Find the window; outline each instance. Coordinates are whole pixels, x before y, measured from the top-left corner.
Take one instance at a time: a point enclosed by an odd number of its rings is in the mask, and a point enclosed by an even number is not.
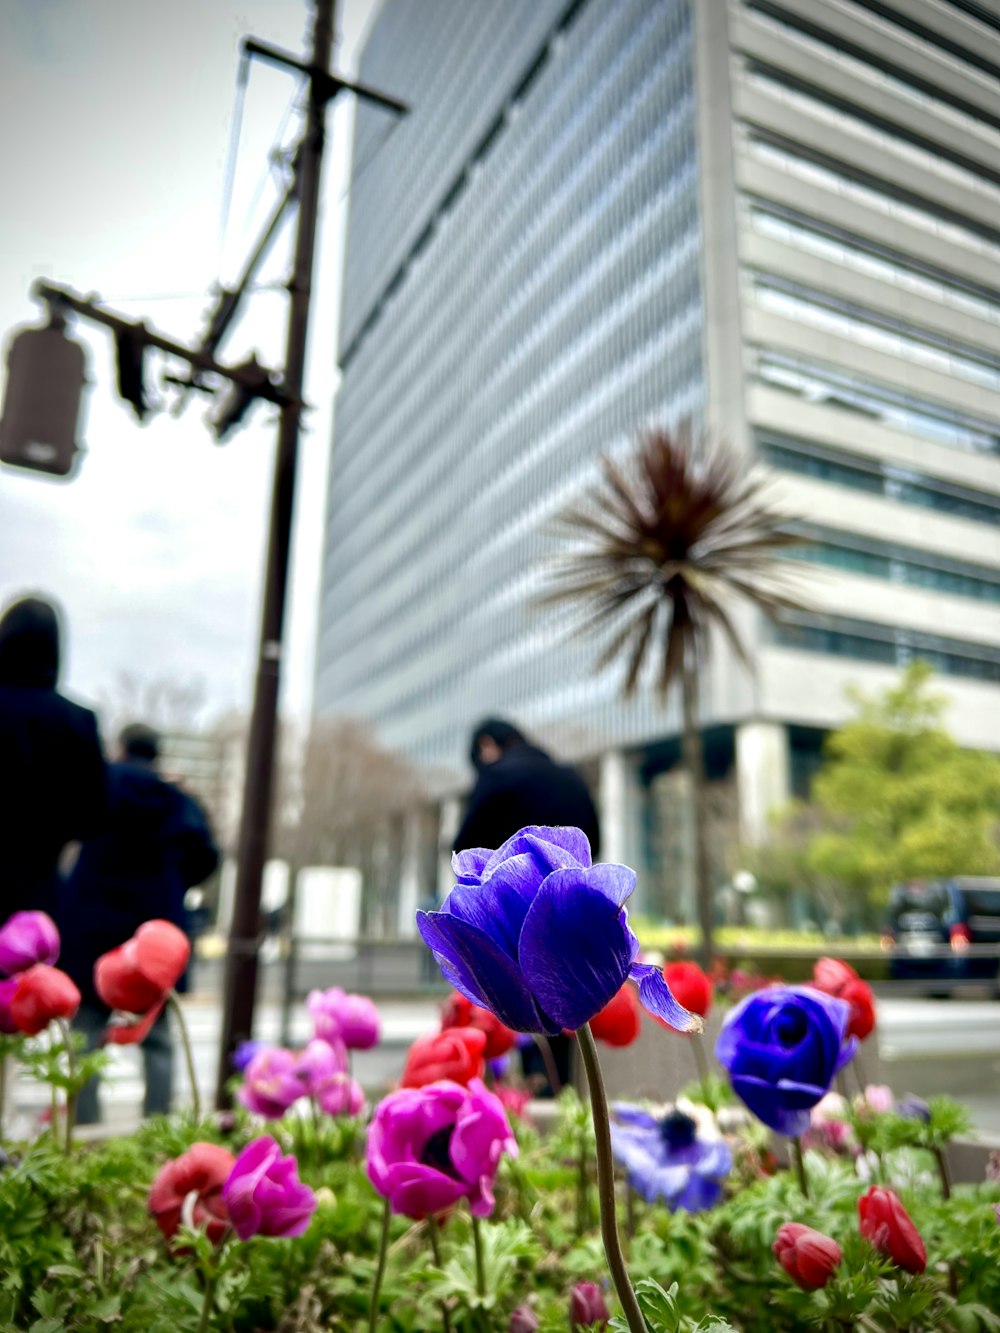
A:
[[[760,308],[804,323],[893,356],[1000,391],[1000,364],[974,354],[972,349],[873,312],[782,280],[757,276],[754,285],[755,297]]]
[[[901,544],[886,542],[813,524],[796,524],[795,529],[809,544],[787,552],[795,558],[867,576],[880,578],[947,594],[1000,604],[1000,571],[989,567],[929,554]]]
[[[758,356],[754,376],[759,381],[810,401],[844,408],[864,414],[880,424],[954,447],[980,453],[1000,454],[1000,426],[971,417],[943,405],[889,387],[829,365],[777,352],[761,351]]]
[[[937,273],[887,249],[858,237],[850,236],[834,227],[811,220],[803,222],[789,211],[755,205],[751,210],[751,224],[758,233],[822,258],[895,285],[908,291],[968,312],[995,323],[1000,323],[1000,299],[992,299],[986,295],[976,295],[944,273]]]
[[[776,646],[903,667],[915,658],[925,660],[940,673],[1000,683],[1000,650],[988,646],[870,622],[830,616],[794,614],[771,629]]]
[[[852,199],[889,217],[896,218],[948,242],[1000,259],[1000,245],[993,230],[986,234],[974,225],[958,219],[945,203],[937,205],[935,200],[891,190],[885,183],[855,172],[837,160],[796,150],[793,146],[758,131],[749,136],[748,147],[753,156],[812,185],[829,190],[845,198]]]

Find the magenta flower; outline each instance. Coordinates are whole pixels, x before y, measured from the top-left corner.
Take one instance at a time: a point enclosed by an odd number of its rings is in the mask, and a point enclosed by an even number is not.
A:
[[[371,999],[364,995],[346,993],[340,988],[334,987],[324,991],[314,990],[307,996],[306,1006],[314,1021],[316,1037],[329,1042],[341,1042],[349,1050],[369,1049],[378,1043],[380,1035],[380,1020],[377,1008]]]
[[[332,1075],[320,1088],[316,1096],[316,1100],[321,1110],[327,1115],[353,1117],[360,1114],[365,1104],[365,1094],[359,1082],[344,1071]]]
[[[60,954],[60,938],[56,925],[45,912],[30,910],[14,912],[0,928],[0,972],[8,976],[22,972],[37,963],[54,965]]]
[[[282,1157],[279,1145],[268,1135],[250,1142],[239,1155],[222,1189],[222,1193],[234,1231],[242,1241],[255,1236],[286,1237],[299,1236],[305,1232],[317,1205],[313,1191],[298,1179],[296,1159],[290,1155]]]
[[[18,1033],[19,1029],[11,1014],[11,1001],[18,985],[17,977],[8,979],[0,980],[0,1035],[13,1035]]]
[[[493,1185],[503,1152],[517,1157],[518,1149],[501,1102],[476,1078],[466,1087],[445,1080],[418,1088],[402,1088],[386,1097],[378,1107],[369,1130],[366,1155],[368,1175],[378,1193],[389,1200],[393,1211],[418,1220],[447,1210],[466,1197],[473,1216],[486,1217],[494,1210]]]
[[[318,1098],[320,1091],[335,1075],[345,1072],[347,1067],[347,1059],[346,1050],[341,1042],[334,1044],[322,1039],[315,1038],[300,1052],[296,1053],[295,1075],[302,1085],[303,1092],[310,1097]]]
[[[264,1049],[252,1059],[246,1069],[243,1083],[237,1092],[238,1099],[248,1109],[269,1119],[280,1119],[295,1101],[307,1093],[308,1089],[305,1081],[299,1074],[301,1056],[278,1046]]]
[[[602,1290],[596,1283],[589,1281],[581,1281],[574,1286],[570,1294],[569,1311],[569,1323],[572,1333],[580,1333],[585,1329],[605,1329],[611,1317]]]

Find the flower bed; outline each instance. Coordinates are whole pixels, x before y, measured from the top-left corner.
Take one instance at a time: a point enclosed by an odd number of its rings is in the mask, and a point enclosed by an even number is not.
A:
[[[1000,1330],[1000,1187],[995,1179],[954,1187],[947,1172],[946,1145],[967,1127],[963,1110],[943,1097],[928,1105],[860,1085],[847,1097],[858,1047],[876,1021],[869,990],[846,965],[825,959],[807,987],[773,985],[750,991],[727,1012],[715,1051],[701,1050],[696,1024],[719,999],[694,964],[637,965],[623,906],[631,884],[623,867],[597,867],[565,830],[527,830],[501,852],[455,863],[460,884],[441,912],[421,921],[449,978],[462,989],[444,1009],[441,1031],[414,1044],[398,1087],[370,1106],[350,1074],[350,1051],[378,1041],[378,1015],[370,1001],[331,990],[309,997],[316,1035],[301,1052],[251,1045],[237,1054],[237,1109],[200,1117],[189,1107],[126,1136],[88,1147],[72,1140],[72,1097],[100,1057],[80,1061],[65,1026],[73,1011],[48,923],[13,920],[0,930],[0,1032],[7,1051],[58,1091],[70,1108],[30,1143],[4,1143],[0,1167],[0,1330],[120,1329],[148,1333],[296,1331],[494,1333],[600,1328],[658,1333],[703,1330]],[[662,1020],[662,1038],[699,1076],[674,1106],[614,1104],[607,1114],[597,1046],[635,1040],[640,999]],[[97,976],[129,987],[130,1010],[109,1027],[109,1040],[131,1039],[170,998],[180,959],[176,940],[149,923]],[[525,1117],[528,1091],[509,1071],[518,1040],[539,1043],[563,1027],[575,1032],[590,1081],[591,1105],[564,1089],[545,1135]],[[486,902],[495,913],[489,950],[465,927]],[[542,900],[545,914],[534,936],[510,929]],[[773,1132],[789,1145],[789,1167],[775,1160]]]

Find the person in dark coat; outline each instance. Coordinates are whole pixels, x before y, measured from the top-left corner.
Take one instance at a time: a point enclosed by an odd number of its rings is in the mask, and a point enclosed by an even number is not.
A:
[[[119,758],[109,766],[110,820],[107,832],[85,843],[61,893],[58,921],[64,942],[60,963],[80,988],[83,1002],[75,1025],[86,1033],[91,1049],[99,1043],[109,1015],[94,989],[94,964],[101,955],[127,941],[144,921],[163,918],[190,933],[184,897],[188,888],[204,882],[218,866],[218,851],[204,810],[191,795],[158,774],[159,736],[149,727],[135,723],[125,728],[119,738]],[[168,1112],[173,1082],[173,1051],[166,1009],[143,1044],[146,1084],[144,1115]],[[78,1109],[79,1123],[95,1123],[100,1117],[96,1079],[81,1094]]]
[[[485,718],[471,733],[470,759],[478,775],[453,846],[455,852],[477,847],[496,849],[522,828],[532,825],[578,827],[588,836],[594,861],[599,856],[600,840],[598,814],[586,783],[576,769],[557,763],[543,750],[529,742],[515,726],[499,718]],[[529,1080],[538,1084],[541,1095],[553,1095],[536,1045],[522,1046],[522,1067]],[[571,1039],[558,1035],[548,1039],[562,1084],[570,1082]]]
[[[106,823],[108,808],[106,771],[96,715],[57,692],[60,657],[60,617],[54,605],[38,597],[25,597],[11,604],[0,619],[0,911],[0,923],[17,910],[55,911],[59,859],[68,844],[97,834]]]
[[[600,838],[597,813],[586,782],[573,768],[557,763],[545,751],[529,743],[520,731],[509,722],[490,717],[479,723],[472,733],[470,759],[478,774],[453,849],[459,851],[474,847],[497,848],[521,828],[531,825],[576,826],[587,835],[594,860],[598,858]]]

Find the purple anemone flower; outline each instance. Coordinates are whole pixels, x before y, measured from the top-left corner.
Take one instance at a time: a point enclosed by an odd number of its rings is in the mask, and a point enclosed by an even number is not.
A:
[[[826,1095],[836,1073],[852,1058],[857,1048],[857,1038],[845,1038],[851,1015],[849,1004],[810,987],[772,986],[750,994],[726,1016],[716,1046],[716,1057],[729,1074],[733,1090],[765,1125],[790,1138],[803,1134],[809,1127],[811,1109]]]
[[[418,1088],[403,1088],[387,1096],[379,1105],[369,1129],[366,1153],[367,1171],[375,1190],[390,1202],[393,1211],[419,1220],[445,1211],[465,1197],[475,1217],[489,1216],[494,1206],[493,1185],[503,1152],[516,1157],[519,1150],[500,1100],[476,1078],[466,1087],[444,1080]]]
[[[638,1107],[618,1103],[611,1126],[612,1151],[616,1161],[625,1169],[630,1186],[648,1203],[661,1198],[671,1210],[700,1211],[713,1207],[721,1197],[723,1180],[733,1166],[730,1151],[724,1140],[702,1140],[697,1137],[695,1120],[679,1111],[657,1118]]]
[[[630,928],[624,904],[635,888],[636,874],[625,866],[607,863],[592,865],[588,839],[578,828],[527,826],[495,851],[471,848],[452,857],[457,883],[437,912],[417,912],[417,927],[451,985],[477,1005],[488,1009],[513,1031],[553,1034],[581,1028],[610,1001],[629,977],[637,982],[640,1001],[649,1011],[680,1031],[698,1030],[702,1022],[675,1001],[659,968],[638,963],[639,942]]]

